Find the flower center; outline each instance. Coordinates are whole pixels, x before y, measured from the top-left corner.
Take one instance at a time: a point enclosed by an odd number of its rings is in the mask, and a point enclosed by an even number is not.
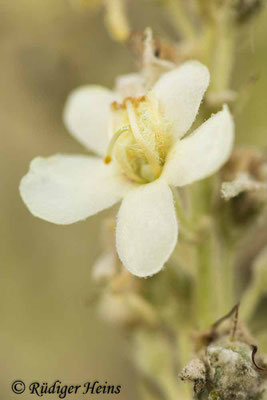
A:
[[[112,136],[104,162],[109,163],[113,156],[127,177],[132,180],[141,183],[147,183],[156,179],[160,176],[169,149],[171,144],[171,136],[169,133],[168,125],[159,110],[158,103],[151,93],[146,96],[135,98],[130,97],[125,99],[121,105],[116,102],[112,103]]]

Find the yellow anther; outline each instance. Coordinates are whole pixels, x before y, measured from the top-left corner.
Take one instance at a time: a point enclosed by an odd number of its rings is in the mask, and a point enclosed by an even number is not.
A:
[[[168,149],[170,145],[170,140],[167,126],[163,120],[160,112],[158,108],[158,101],[150,94],[145,96],[133,97],[125,97],[122,103],[113,102],[111,107],[112,115],[112,122],[111,129],[115,132],[110,141],[104,161],[108,165],[114,157],[124,173],[130,180],[143,184],[151,182],[159,177],[162,171]]]
[[[139,143],[143,150],[145,155],[148,162],[151,166],[154,172],[155,178],[159,176],[161,171],[161,167],[158,155],[154,150],[155,149],[151,148],[144,138],[139,128],[138,122],[136,116],[135,109],[132,102],[130,101],[126,101],[126,108],[128,112],[128,115],[130,123],[131,129],[135,138],[136,142]],[[143,101],[143,97],[141,98],[142,100],[140,101]]]
[[[112,160],[110,156],[108,155],[106,155],[104,159],[104,163],[107,164],[109,164],[111,161]]]

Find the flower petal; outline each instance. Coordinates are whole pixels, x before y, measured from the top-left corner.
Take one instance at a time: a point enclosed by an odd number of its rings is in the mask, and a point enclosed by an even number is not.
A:
[[[120,258],[125,267],[132,273],[140,277],[145,277],[154,274],[160,270],[171,254],[177,241],[177,233],[178,233],[176,216],[172,193],[169,187],[164,182],[156,181],[150,184],[143,185],[132,191],[127,194],[123,201],[118,214],[117,229],[116,233],[117,249]]]
[[[20,193],[24,202],[33,215],[53,223],[60,224],[68,224],[82,220],[98,212],[111,206],[121,199],[122,195],[130,188],[130,184],[120,175],[115,171],[113,165],[105,165],[101,159],[90,157],[74,155],[57,155],[47,158],[36,157],[31,163],[29,172],[22,179],[20,186]]]
[[[115,85],[115,91],[120,94],[121,98],[130,97],[136,97],[144,95],[146,91],[145,90],[145,81],[142,75],[137,73],[130,73],[132,74],[127,74],[119,76],[116,80]]]
[[[91,85],[87,86],[81,87],[73,91],[68,98],[64,109],[63,118],[65,124],[70,133],[82,144],[99,155],[104,155],[108,144],[108,131],[110,111],[110,104],[117,99],[116,94],[109,90],[99,86]]]
[[[172,125],[171,127],[173,135],[177,138],[182,137],[190,128],[195,119],[203,96],[209,84],[209,71],[204,65],[197,61],[188,61],[179,67],[163,75],[158,81],[152,89],[159,101],[160,107],[165,117]]]
[[[234,123],[230,112],[227,106],[224,106],[223,110],[219,112],[210,118],[204,123],[194,132],[174,145],[168,156],[161,178],[166,179],[169,184],[176,186],[181,186],[189,184],[197,180],[202,179],[216,172],[228,159],[232,151],[234,135]]]

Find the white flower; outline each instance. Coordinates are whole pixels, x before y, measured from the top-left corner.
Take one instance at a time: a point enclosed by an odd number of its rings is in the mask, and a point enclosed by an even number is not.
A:
[[[171,254],[177,242],[178,228],[172,192],[169,186],[183,186],[211,175],[223,165],[231,153],[234,129],[231,115],[227,107],[213,116],[188,136],[184,137],[195,119],[204,93],[209,83],[208,69],[197,61],[191,61],[163,75],[145,96],[120,99],[115,92],[96,86],[89,86],[78,89],[71,94],[65,107],[64,120],[72,135],[88,148],[98,154],[99,157],[76,155],[57,155],[47,158],[38,157],[32,161],[29,172],[21,181],[20,190],[22,198],[33,215],[57,224],[69,224],[86,218],[113,205],[123,198],[117,219],[116,240],[118,253],[122,262],[131,273],[141,277],[149,276],[161,270]]]

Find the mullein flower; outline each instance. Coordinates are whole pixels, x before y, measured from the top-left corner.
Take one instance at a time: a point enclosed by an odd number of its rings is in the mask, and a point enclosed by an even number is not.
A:
[[[206,177],[217,171],[228,159],[232,149],[234,130],[232,118],[227,106],[210,118],[191,134],[185,137],[197,115],[201,101],[209,83],[209,70],[197,61],[190,61],[175,69],[162,75],[150,91],[136,97],[120,98],[118,93],[96,86],[88,86],[77,89],[69,96],[64,113],[64,121],[71,134],[89,149],[95,152],[99,157],[79,155],[56,155],[47,158],[37,157],[32,161],[29,171],[21,181],[20,192],[25,203],[33,215],[57,224],[69,224],[82,220],[123,200],[117,217],[116,243],[119,256],[125,267],[132,273],[140,277],[150,276],[160,271],[174,249],[178,235],[178,226],[174,201],[171,187],[180,187]]]

